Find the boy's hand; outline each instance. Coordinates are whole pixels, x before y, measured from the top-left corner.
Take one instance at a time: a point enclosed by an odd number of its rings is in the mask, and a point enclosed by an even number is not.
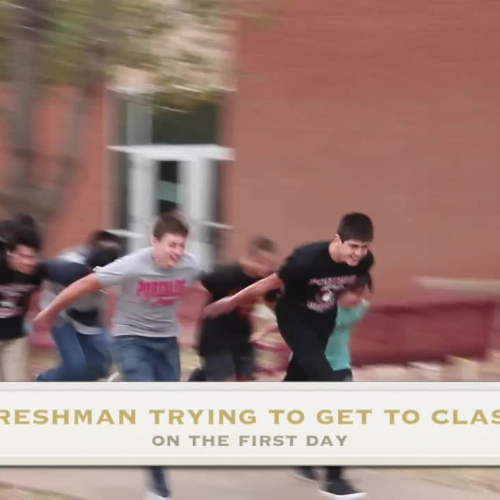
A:
[[[55,318],[48,308],[46,308],[37,314],[33,320],[33,328],[45,328],[49,329],[53,325]]]

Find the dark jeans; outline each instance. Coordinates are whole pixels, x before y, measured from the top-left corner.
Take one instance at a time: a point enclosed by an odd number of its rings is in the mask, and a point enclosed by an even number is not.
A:
[[[351,370],[342,370],[336,371],[332,369],[326,357],[325,351],[332,328],[323,328],[320,324],[312,325],[304,315],[296,312],[294,305],[288,304],[280,301],[276,310],[278,323],[282,336],[292,352],[292,356],[288,366],[284,381],[296,382],[311,381],[341,382],[353,379]],[[342,477],[343,467],[330,466],[326,468],[327,481],[332,481]]]
[[[94,381],[106,377],[112,364],[111,347],[111,336],[104,330],[97,334],[88,335],[77,332],[72,323],[68,322],[51,328],[51,333],[60,354],[60,364],[39,374],[36,381],[49,382],[83,382]]]
[[[342,478],[344,468],[339,466],[330,466],[325,468],[326,470],[326,477],[327,481],[333,481]],[[349,382],[353,380],[352,373],[351,369],[346,369],[342,370],[337,370],[333,372],[338,378],[337,382]]]
[[[115,360],[126,382],[178,382],[180,378],[180,357],[178,343],[176,337],[162,338],[154,338],[130,335],[131,336],[119,336],[115,338]],[[171,494],[166,475],[161,467],[148,467],[150,478],[150,489],[156,494],[163,497],[170,497]]]
[[[254,379],[255,369],[255,358],[253,345],[249,343],[238,346],[228,346],[219,350],[219,351],[207,354],[202,357],[202,361],[204,368],[207,381],[212,381],[216,382],[232,380],[243,381],[249,381]]]
[[[326,482],[334,481],[342,478],[343,474],[343,467],[337,466],[325,466],[326,478]],[[336,382],[343,382],[352,381],[352,371],[349,369],[339,370],[333,372],[337,378]]]
[[[327,343],[335,322],[335,317],[325,323],[321,318],[312,319],[294,305],[280,301],[276,309],[276,314],[280,333],[292,352],[292,357],[288,366],[285,381],[336,381],[336,377],[325,354]]]

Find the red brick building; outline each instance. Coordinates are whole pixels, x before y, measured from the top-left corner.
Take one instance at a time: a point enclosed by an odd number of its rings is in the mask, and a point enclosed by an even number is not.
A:
[[[91,231],[114,223],[114,214],[108,213],[112,205],[110,201],[110,170],[107,166],[107,143],[110,131],[115,130],[115,125],[110,122],[115,115],[110,108],[113,104],[111,98],[112,94],[103,90],[93,104],[84,133],[81,162],[81,166],[61,205],[60,210],[51,222],[48,233],[46,253],[53,256],[60,249],[80,243]],[[39,173],[41,178],[50,176],[61,145],[63,127],[67,118],[67,103],[71,102],[69,98],[70,88],[52,89],[40,110],[38,136],[39,145],[36,149],[40,152],[39,163]],[[6,145],[4,141],[4,134],[0,132],[0,179],[4,180],[6,164],[5,157]]]
[[[411,277],[418,275],[489,278],[500,276],[500,198],[497,191],[500,178],[500,29],[500,2],[465,0],[386,0],[382,2],[337,0],[288,0],[279,3],[281,10],[272,22],[260,26],[247,20],[240,27],[237,42],[239,80],[227,113],[224,142],[235,149],[235,161],[225,167],[224,188],[225,221],[233,227],[227,248],[228,255],[240,253],[251,234],[264,233],[275,237],[284,253],[307,240],[333,237],[336,223],[342,213],[353,210],[369,212],[376,223],[377,297],[398,298],[409,293]]]

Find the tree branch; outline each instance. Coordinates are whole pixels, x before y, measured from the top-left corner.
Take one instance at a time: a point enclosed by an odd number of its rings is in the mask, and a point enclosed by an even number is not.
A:
[[[10,82],[16,107],[8,123],[10,148],[13,155],[18,155],[18,161],[13,162],[14,167],[8,172],[8,178],[11,189],[21,188],[32,175],[36,156],[36,123],[38,105],[42,99],[43,88],[42,81],[42,73],[48,50],[50,33],[55,21],[54,0],[17,0],[13,13],[8,42],[8,78]]]
[[[31,213],[36,213],[38,221],[44,221],[44,214],[37,202],[37,188],[30,186],[25,186],[16,191],[10,190],[0,189],[0,203],[6,210],[10,214],[21,211],[25,211]]]
[[[83,143],[85,136],[85,126],[94,97],[104,88],[107,62],[110,46],[109,34],[111,30],[108,13],[103,11],[109,8],[110,3],[105,0],[98,0],[96,13],[93,25],[90,29],[87,45],[84,49],[85,57],[81,64],[78,79],[75,83],[76,93],[68,116],[65,135],[58,161],[57,171],[53,182],[49,190],[44,197],[44,203],[47,209],[51,214],[55,212],[63,200],[66,189],[72,182],[80,164]]]

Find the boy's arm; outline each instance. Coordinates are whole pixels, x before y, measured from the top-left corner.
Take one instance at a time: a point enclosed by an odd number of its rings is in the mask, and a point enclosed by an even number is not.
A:
[[[61,311],[65,309],[78,298],[89,292],[100,290],[102,286],[99,282],[96,275],[93,273],[75,282],[65,289],[52,301],[50,305],[38,314],[33,321],[34,325],[43,325],[50,326]]]
[[[205,316],[212,317],[228,313],[240,304],[248,300],[252,300],[258,297],[263,296],[272,290],[281,289],[288,283],[299,282],[307,277],[308,268],[304,261],[301,248],[298,248],[287,258],[284,264],[278,271],[246,288],[242,290],[233,296],[224,298],[211,304],[205,308]]]
[[[240,304],[248,300],[252,300],[256,298],[264,295],[271,290],[282,287],[283,283],[276,273],[275,273],[251,285],[232,296],[226,297],[207,306],[204,311],[204,315],[207,317],[215,317],[223,314],[227,314]]]
[[[49,306],[36,316],[34,322],[38,324],[45,323],[48,327],[52,323],[59,313],[69,305],[84,294],[102,289],[108,287],[120,285],[133,276],[136,265],[134,254],[130,254],[102,267],[96,267],[94,272],[70,285],[59,294]]]
[[[53,260],[45,261],[43,265],[43,271],[42,278],[66,287],[90,274],[91,270],[83,264],[55,259]]]

